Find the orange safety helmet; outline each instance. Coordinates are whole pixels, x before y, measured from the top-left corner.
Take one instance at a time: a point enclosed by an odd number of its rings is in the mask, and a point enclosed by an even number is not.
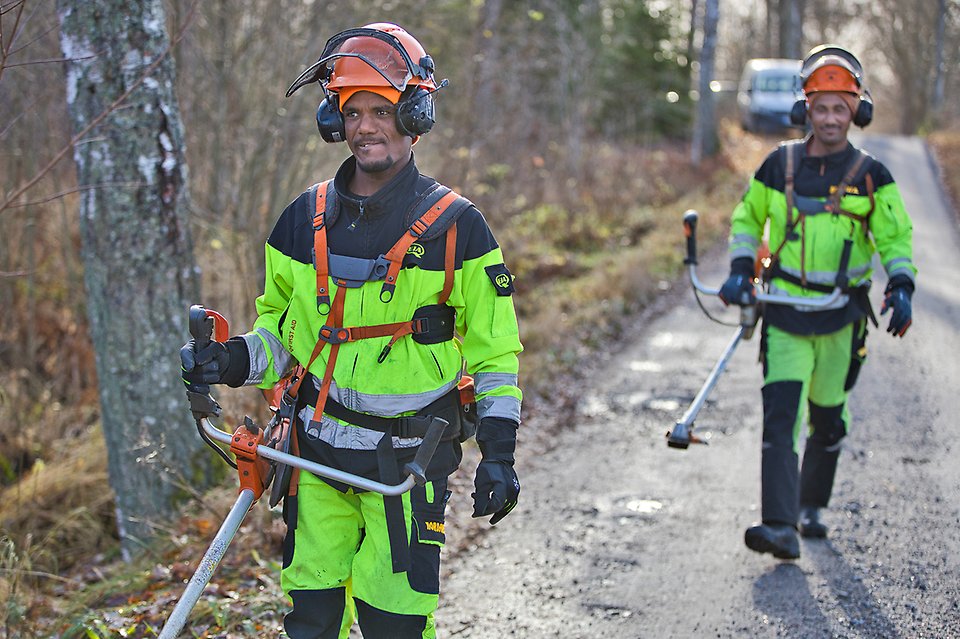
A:
[[[360,28],[350,29],[337,34],[328,40],[318,61],[305,70],[291,85],[286,94],[288,97],[301,87],[314,82],[320,82],[325,91],[337,92],[344,88],[357,87],[388,87],[402,93],[409,86],[437,90],[437,85],[433,77],[434,62],[417,40],[400,26],[390,23],[373,23]]]
[[[872,119],[873,105],[869,92],[863,87],[863,68],[859,61],[853,54],[839,46],[827,44],[816,47],[809,52],[802,63],[800,74],[800,82],[803,96],[798,99],[791,112],[792,124],[801,125],[805,124],[807,110],[817,93],[832,92],[842,93],[853,115],[853,123],[862,128],[868,125]]]
[[[286,92],[287,98],[300,88],[314,82],[319,82],[326,96],[317,111],[317,124],[322,137],[329,142],[344,141],[345,135],[341,111],[343,105],[356,91],[367,90],[383,96],[397,105],[397,126],[401,133],[415,138],[430,131],[434,123],[434,110],[432,93],[447,84],[446,79],[438,85],[434,79],[434,63],[421,44],[402,27],[391,23],[373,23],[360,28],[350,29],[337,34],[328,40],[318,61],[305,70],[291,85]]]

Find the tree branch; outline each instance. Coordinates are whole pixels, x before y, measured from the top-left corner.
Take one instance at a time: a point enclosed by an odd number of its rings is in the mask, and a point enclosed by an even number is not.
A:
[[[151,74],[166,58],[184,36],[188,27],[192,23],[196,8],[199,0],[194,0],[183,24],[166,49],[149,65],[135,82],[100,114],[94,118],[63,147],[37,174],[0,203],[0,213],[13,207],[12,203],[38,182],[87,134],[108,116],[116,110]]]

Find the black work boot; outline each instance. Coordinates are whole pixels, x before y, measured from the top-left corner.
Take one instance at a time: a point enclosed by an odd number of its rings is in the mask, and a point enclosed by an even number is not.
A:
[[[760,524],[748,528],[745,533],[745,543],[747,547],[756,552],[763,553],[771,553],[775,557],[781,559],[798,559],[800,555],[799,542],[794,527],[781,524]]]
[[[828,528],[820,521],[819,508],[811,506],[805,506],[801,508],[799,529],[802,536],[806,538],[826,538]]]

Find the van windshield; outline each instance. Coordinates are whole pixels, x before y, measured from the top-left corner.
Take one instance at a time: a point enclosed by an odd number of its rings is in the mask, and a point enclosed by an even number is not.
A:
[[[794,90],[795,86],[795,76],[791,74],[765,74],[754,77],[754,90],[760,92],[789,92]]]

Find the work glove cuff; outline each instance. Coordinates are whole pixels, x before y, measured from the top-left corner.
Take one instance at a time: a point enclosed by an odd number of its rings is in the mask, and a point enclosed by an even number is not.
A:
[[[754,259],[747,257],[739,257],[733,259],[730,264],[730,275],[744,275],[751,278],[755,275],[755,268]]]
[[[236,388],[244,385],[249,376],[249,350],[244,339],[238,336],[229,339],[225,344],[228,355],[228,363],[225,369],[221,373],[220,383]]]
[[[518,424],[511,419],[492,417],[486,417],[481,419],[478,426],[476,438],[484,461],[498,461],[513,465]]]
[[[912,298],[912,295],[915,289],[915,284],[911,277],[901,274],[891,277],[886,286],[885,290],[885,294],[889,293],[896,289],[900,289],[904,291],[909,299]]]

